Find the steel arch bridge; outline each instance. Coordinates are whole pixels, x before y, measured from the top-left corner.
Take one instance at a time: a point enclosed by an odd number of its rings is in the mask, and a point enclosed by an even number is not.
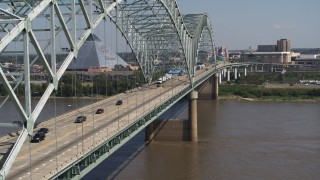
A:
[[[176,0],[13,0],[1,0],[0,5],[0,55],[18,53],[23,54],[24,67],[16,80],[13,75],[5,71],[2,64],[0,70],[0,79],[7,92],[8,96],[4,101],[1,106],[10,98],[26,124],[3,166],[0,172],[0,179],[4,179],[8,173],[24,142],[28,136],[33,134],[34,124],[51,94],[58,86],[59,81],[73,59],[77,58],[79,49],[98,26],[109,19],[113,22],[132,50],[147,82],[151,82],[155,66],[154,62],[160,55],[176,51],[183,53],[184,64],[188,73],[190,84],[193,85],[195,71],[194,67],[200,51],[206,51],[214,54],[214,39],[210,19],[206,14],[196,14],[182,15]],[[32,65],[38,62],[42,63],[49,76],[46,86],[46,91],[36,105],[32,108],[30,74]],[[61,46],[58,42],[61,38],[65,39],[65,45],[70,50],[62,61],[57,60],[58,53],[57,49]],[[19,84],[24,84],[24,106],[15,92]]]

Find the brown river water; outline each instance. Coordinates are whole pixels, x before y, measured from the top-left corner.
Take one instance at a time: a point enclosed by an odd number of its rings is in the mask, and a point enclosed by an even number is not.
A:
[[[204,179],[220,179],[224,180],[235,179],[241,179],[286,180],[290,179],[305,180],[320,180],[320,103],[292,102],[256,102],[229,100],[221,100],[217,101],[198,101],[198,127],[199,143],[169,141],[165,142],[154,142],[144,146],[144,132],[139,134],[131,141],[121,149],[110,157],[83,179],[167,179],[180,180],[189,179],[193,180]]]
[[[290,179],[305,180],[320,180],[320,103],[294,102],[259,102],[228,100],[220,100],[216,101],[198,101],[198,127],[199,143],[170,141],[162,142],[155,142],[145,145],[144,140],[144,132],[140,133],[86,176],[82,179],[90,180],[121,179],[169,179],[178,180],[218,179],[226,180],[239,179],[286,180]],[[61,99],[57,103],[57,112],[52,112],[52,104],[47,104],[39,119],[45,119],[65,111],[71,110],[72,99],[65,100]],[[1,122],[9,122],[19,119],[16,113],[7,113],[14,108],[9,104],[0,111],[7,118],[1,118]],[[180,104],[175,108],[187,107],[186,101]],[[0,128],[1,134],[13,129]],[[79,101],[79,106],[86,104],[88,100]]]

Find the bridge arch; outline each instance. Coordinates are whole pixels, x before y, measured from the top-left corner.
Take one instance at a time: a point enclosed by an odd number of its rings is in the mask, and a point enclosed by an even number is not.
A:
[[[154,61],[163,54],[174,49],[178,50],[181,49],[182,54],[188,74],[190,78],[194,76],[194,66],[197,58],[201,40],[204,30],[208,30],[207,31],[211,47],[210,51],[214,52],[213,34],[209,17],[205,14],[199,14],[181,15],[178,5],[176,1],[162,1],[143,1],[140,3],[142,1],[129,1],[119,3],[108,13],[108,17],[113,21],[126,40],[133,52],[141,68],[146,80],[150,82],[152,79],[152,74],[155,70]]]
[[[7,76],[2,68],[0,68],[0,79],[2,83],[24,121],[27,122],[27,127],[24,127],[9,156],[3,166],[0,172],[0,178],[5,177],[8,173],[23,144],[29,135],[33,134],[34,124],[53,91],[57,89],[58,83],[71,61],[78,56],[78,51],[89,37],[102,21],[108,18],[112,19],[127,41],[137,58],[146,80],[152,81],[152,74],[155,70],[154,60],[162,55],[175,49],[175,51],[181,51],[184,62],[189,75],[190,83],[193,84],[194,70],[194,66],[199,55],[199,50],[204,34],[209,34],[211,47],[213,52],[214,41],[210,20],[206,14],[190,15],[183,16],[180,11],[176,0],[158,0],[154,1],[142,0],[99,0],[95,1],[75,0],[30,0],[13,2],[8,0],[0,1],[1,24],[0,29],[0,54],[6,51],[10,45],[16,42],[20,42],[24,43],[22,47],[25,59],[24,63],[24,73],[21,73],[19,83],[24,82],[26,95],[24,96],[25,106],[20,102],[17,95],[10,83],[11,80]],[[30,67],[34,60],[30,59],[30,45],[32,45],[36,55],[36,59],[40,59],[44,65],[49,77],[45,91],[43,95],[33,108],[31,106],[31,93]],[[59,33],[63,33],[69,49],[60,67],[57,68],[57,45],[56,38]],[[40,41],[41,37],[39,34],[49,32],[50,36],[45,44]],[[83,24],[77,24],[77,16],[81,16]],[[50,51],[51,59],[45,56],[45,51]],[[45,26],[47,23],[49,27]]]

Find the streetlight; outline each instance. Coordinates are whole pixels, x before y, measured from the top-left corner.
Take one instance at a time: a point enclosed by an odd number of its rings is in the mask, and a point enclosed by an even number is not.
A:
[[[120,122],[119,117],[119,106],[121,105],[118,105],[118,119],[117,117],[118,121],[118,130],[119,128],[119,120]]]
[[[138,112],[137,105],[137,101],[138,91],[136,91],[135,95],[136,93],[136,119],[137,117],[137,110]],[[139,84],[140,83],[136,83],[136,89],[137,87]]]
[[[82,121],[81,126],[82,130],[81,131],[82,147],[82,154],[84,151],[84,147],[83,132],[83,125],[84,121]],[[78,133],[77,129],[78,125],[77,124],[79,123],[76,123],[76,134],[78,138]],[[81,116],[82,114],[78,109],[75,109]],[[79,152],[78,147],[78,142],[77,145],[77,157],[78,155],[78,150]],[[72,107],[71,103],[70,105],[69,103],[68,107]]]

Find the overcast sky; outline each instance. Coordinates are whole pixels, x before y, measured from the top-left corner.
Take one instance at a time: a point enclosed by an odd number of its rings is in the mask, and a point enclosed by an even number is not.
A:
[[[248,49],[250,45],[252,49],[256,49],[258,44],[263,45],[276,44],[277,39],[286,38],[291,39],[292,47],[295,48],[320,48],[320,0],[177,0],[179,4],[182,14],[199,13],[207,13],[212,21],[215,39],[215,45],[228,47],[230,49]]]

